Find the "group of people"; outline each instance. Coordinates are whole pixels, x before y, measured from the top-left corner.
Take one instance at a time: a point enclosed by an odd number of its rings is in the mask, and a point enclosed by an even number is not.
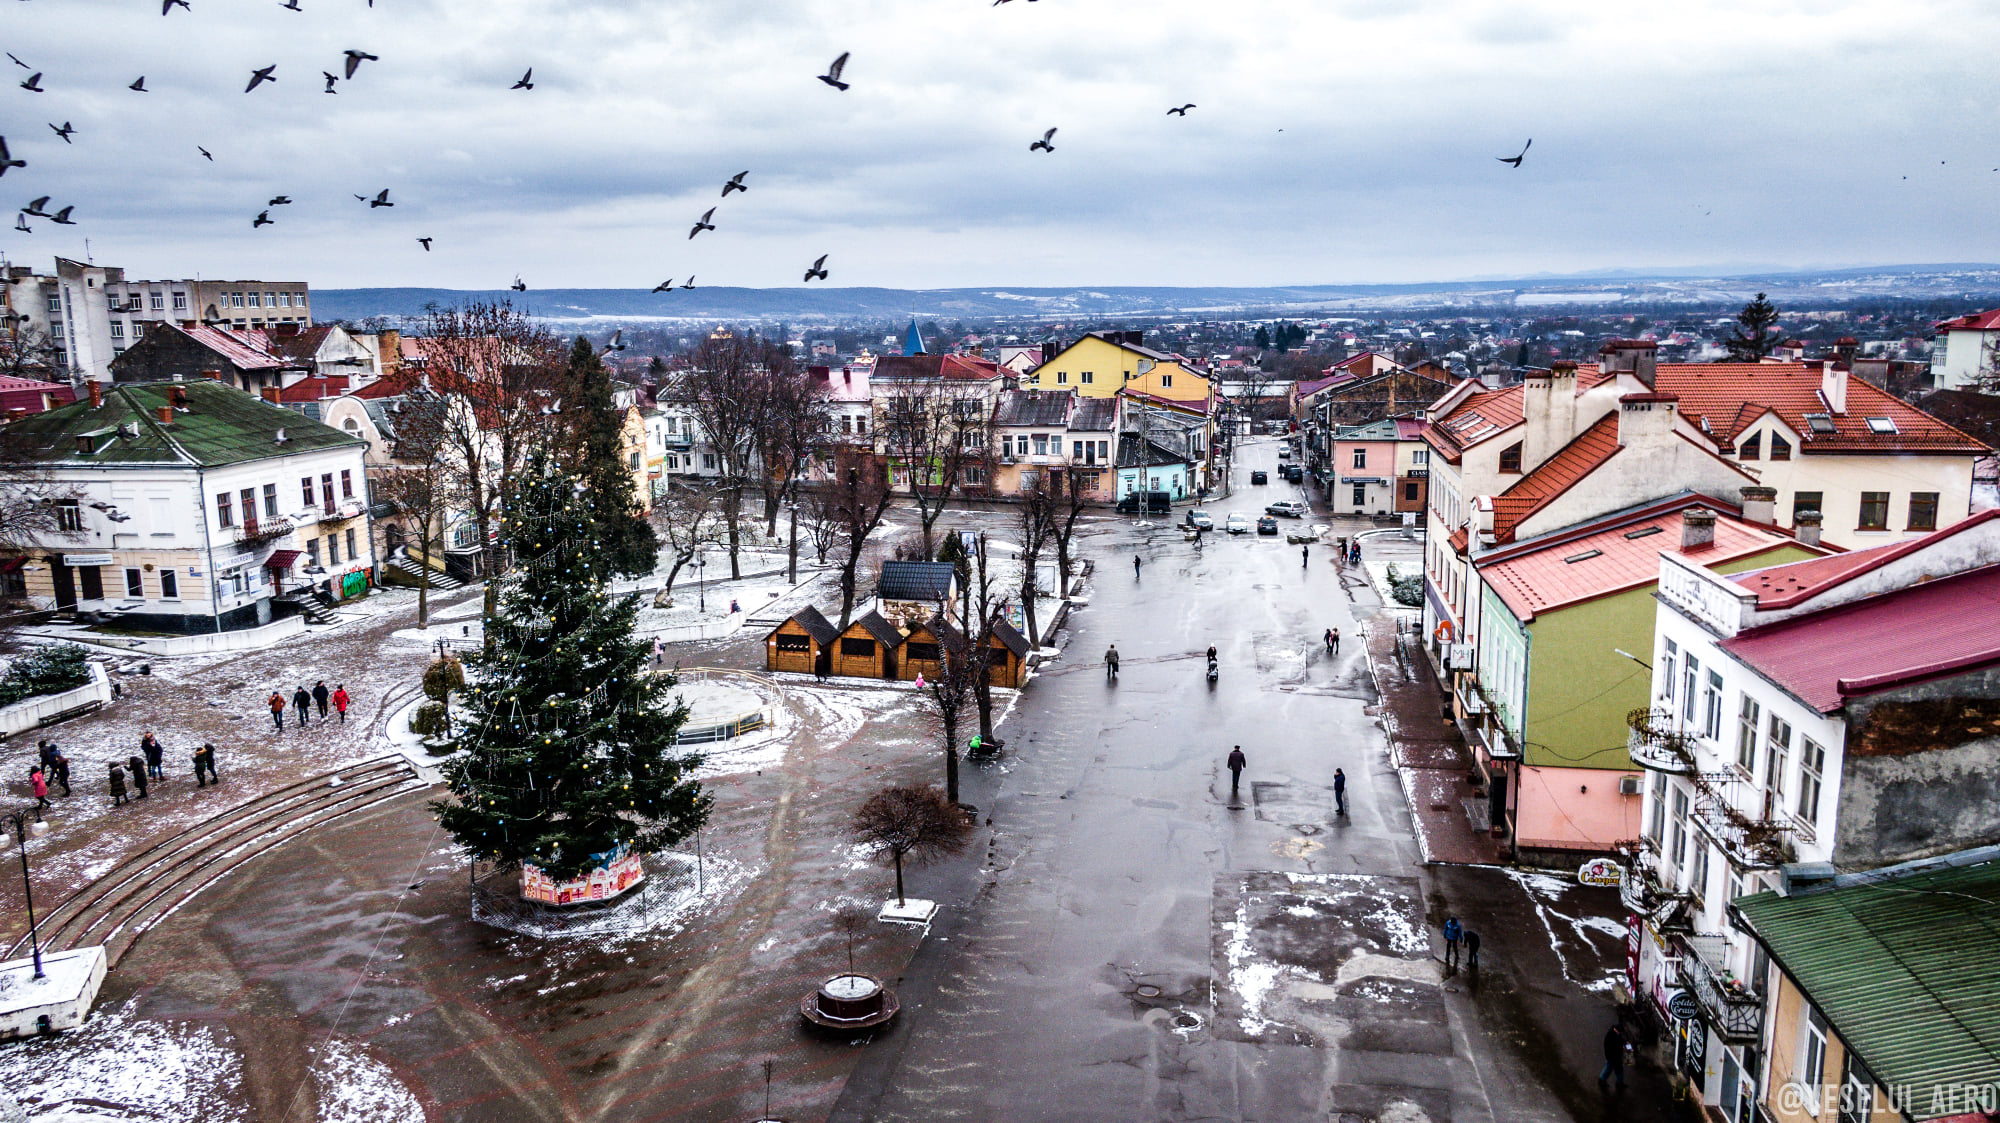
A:
[[[328,719],[329,707],[336,711],[340,722],[344,724],[346,711],[351,700],[342,684],[329,691],[326,681],[321,679],[310,691],[302,684],[294,693],[291,702],[297,713],[296,724],[301,730],[307,726],[315,704],[322,724]],[[287,702],[281,692],[274,690],[269,697],[268,702],[275,728],[282,732]]]
[[[113,806],[123,805],[131,800],[148,798],[151,782],[164,780],[164,747],[151,730],[142,735],[138,752],[123,762],[108,761],[108,784]],[[55,742],[44,739],[38,742],[38,761],[30,767],[30,787],[37,801],[36,809],[38,813],[51,807],[48,798],[53,786],[59,784],[65,797],[73,795],[70,761]],[[211,782],[219,783],[213,744],[205,742],[192,753],[191,759],[198,785],[204,787]]]

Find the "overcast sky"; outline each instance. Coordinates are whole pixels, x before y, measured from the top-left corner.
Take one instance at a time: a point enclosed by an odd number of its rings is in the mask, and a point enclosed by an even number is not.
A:
[[[1569,3],[1395,0],[565,0],[338,0],[199,0],[162,18],[157,0],[6,0],[0,45],[44,74],[42,94],[17,88],[30,72],[4,62],[0,127],[21,167],[0,178],[0,204],[74,205],[78,226],[0,232],[7,259],[44,268],[58,254],[124,266],[135,275],[302,279],[316,287],[427,286],[637,287],[694,274],[701,285],[790,286],[824,252],[835,284],[903,287],[1416,281],[1632,267],[1999,261],[2000,4],[1922,0]],[[381,55],[328,97],[321,76],[351,47]],[[844,94],[814,80],[841,50],[852,51]],[[278,193],[295,199],[254,232],[250,220]],[[278,83],[243,93],[252,69],[276,63]],[[719,199],[723,180],[748,168],[750,193]],[[396,206],[372,211],[351,197],[386,187]],[[694,218],[715,204],[717,230],[687,239]],[[1028,142],[1057,125],[1054,153],[1029,153]],[[1497,163],[1534,138],[1521,169]],[[534,91],[507,89],[531,65]],[[67,146],[49,124],[75,126]]]

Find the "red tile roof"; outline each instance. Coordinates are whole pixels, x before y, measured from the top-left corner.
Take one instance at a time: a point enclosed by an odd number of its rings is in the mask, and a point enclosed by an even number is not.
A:
[[[1849,697],[2000,664],[2000,615],[1993,608],[2000,600],[2000,566],[1989,566],[1742,633],[1719,645],[1822,713],[1838,711]]]
[[[1013,375],[1011,368],[1003,368],[995,361],[981,357],[961,354],[921,355],[883,357],[877,358],[872,377],[885,380],[901,378],[961,380],[991,380]]]
[[[1681,551],[1684,510],[1701,507],[1717,512],[1713,545],[1688,553],[1689,559],[1709,567],[1798,544],[1792,538],[1769,528],[1741,521],[1722,505],[1704,496],[1686,494],[1642,509],[1597,521],[1476,564],[1479,572],[1517,618],[1525,622],[1552,609],[1651,585],[1659,579],[1661,553]]]
[[[1983,512],[1922,537],[1871,548],[1733,575],[1730,580],[1758,594],[1757,608],[1768,610],[1792,607],[1902,557],[2000,518],[2000,508]]]
[[[349,392],[349,376],[311,376],[280,390],[279,397],[281,403],[308,402],[341,396]]]
[[[401,396],[417,385],[422,375],[421,371],[410,368],[401,368],[351,392],[352,396],[363,399],[378,399]]]
[[[1475,392],[1442,417],[1432,419],[1430,433],[1449,456],[1456,458],[1466,450],[1522,423],[1524,416],[1522,385],[1515,385],[1491,390]],[[1579,395],[1613,377],[1595,366],[1579,365],[1576,390]]]
[[[57,406],[69,404],[76,400],[76,393],[69,384],[48,382],[13,376],[0,376],[0,413],[17,408],[33,413],[43,412],[50,400]]]
[[[1986,447],[1974,439],[1854,376],[1847,377],[1846,412],[1830,415],[1835,433],[1815,433],[1803,415],[1830,412],[1821,392],[1823,377],[1819,367],[1802,363],[1720,364],[1662,364],[1657,367],[1656,390],[1678,394],[1683,418],[1705,426],[1718,443],[1730,447],[1749,424],[1769,410],[1800,435],[1800,453],[1855,452],[1934,452],[1977,453]],[[1887,417],[1897,431],[1877,434],[1868,423],[1870,417]]]
[[[1566,492],[1607,462],[1620,451],[1618,436],[1620,416],[1614,412],[1595,422],[1541,465],[1519,479],[1494,499],[1494,528],[1496,543],[1512,542],[1519,523]]]
[[[1941,332],[1955,330],[1973,330],[1977,331],[2000,330],[2000,309],[1977,313],[1973,313],[1937,323],[1936,330]]]

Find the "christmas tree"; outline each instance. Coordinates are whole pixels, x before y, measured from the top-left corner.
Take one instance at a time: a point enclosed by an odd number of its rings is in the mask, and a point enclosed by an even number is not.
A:
[[[445,768],[452,798],[431,805],[444,828],[479,859],[531,865],[559,883],[611,862],[614,854],[655,852],[689,837],[705,820],[713,801],[690,776],[702,759],[675,746],[687,709],[672,696],[674,676],[647,673],[651,648],[633,637],[637,597],[609,598],[604,587],[616,565],[596,532],[602,525],[594,491],[544,455],[535,460],[502,514],[503,545],[518,558],[518,577],[510,578],[497,616],[489,620],[488,654],[472,656],[455,748],[465,750]]]

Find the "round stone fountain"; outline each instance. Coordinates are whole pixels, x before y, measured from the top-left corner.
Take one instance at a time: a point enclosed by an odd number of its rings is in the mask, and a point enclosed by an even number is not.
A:
[[[829,977],[814,993],[801,1000],[801,1013],[808,1022],[822,1030],[839,1033],[860,1032],[885,1024],[897,1014],[899,1005],[893,993],[872,976],[856,973],[845,973]]]

